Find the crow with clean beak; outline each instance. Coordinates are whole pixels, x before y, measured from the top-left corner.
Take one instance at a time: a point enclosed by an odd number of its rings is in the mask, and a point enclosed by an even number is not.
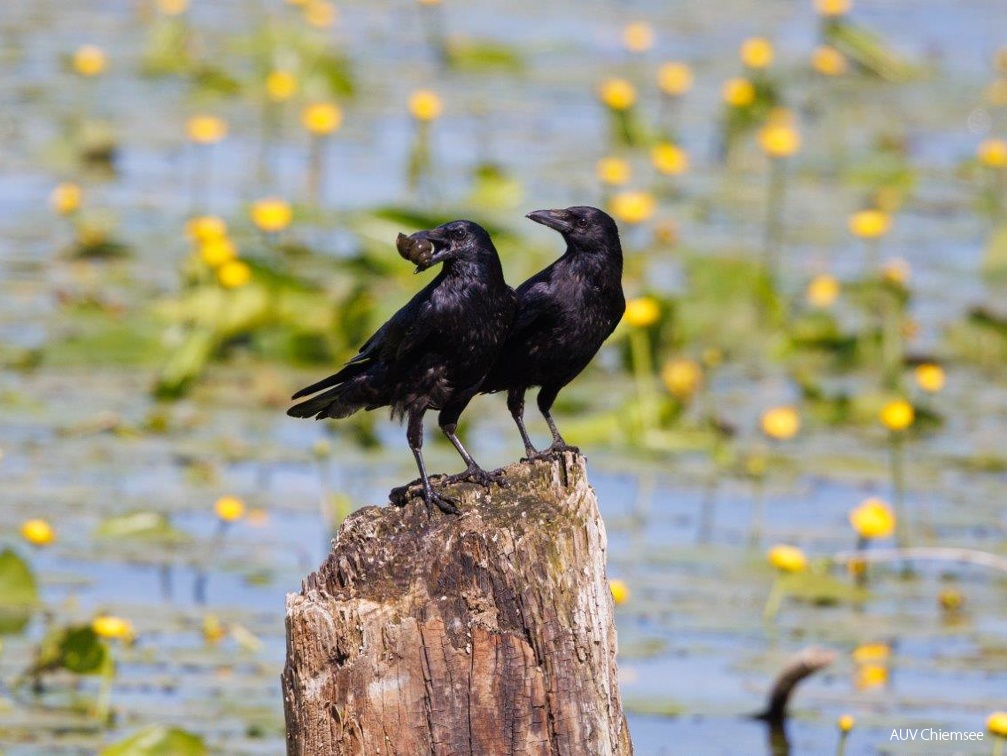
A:
[[[566,444],[551,415],[551,408],[559,392],[585,368],[620,321],[625,309],[625,300],[621,285],[623,258],[618,229],[613,219],[603,211],[590,206],[576,206],[565,209],[541,210],[527,214],[527,218],[560,232],[568,246],[564,255],[518,287],[518,313],[498,359],[481,389],[482,393],[508,391],[507,404],[521,434],[527,456],[531,459],[538,454],[528,434],[523,418],[525,392],[532,387],[541,387],[536,402],[551,431],[553,442],[546,453],[577,449]]]

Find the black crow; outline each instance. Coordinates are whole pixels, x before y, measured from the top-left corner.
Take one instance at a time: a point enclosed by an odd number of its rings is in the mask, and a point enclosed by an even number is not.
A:
[[[551,430],[554,442],[546,453],[577,449],[566,445],[549,412],[559,392],[583,370],[618,324],[626,309],[621,283],[623,259],[617,224],[608,214],[594,207],[576,206],[561,210],[541,210],[530,213],[525,217],[560,232],[568,245],[563,257],[518,286],[518,312],[509,336],[481,391],[487,393],[508,390],[508,407],[520,431],[528,458],[537,454],[528,434],[523,418],[525,392],[532,386],[542,387],[536,401]]]
[[[399,253],[416,263],[418,271],[443,262],[441,272],[372,336],[353,359],[337,373],[295,393],[293,399],[328,390],[287,410],[293,417],[344,418],[360,410],[391,406],[393,419],[408,417],[407,439],[419,469],[425,501],[448,513],[458,513],[457,500],[433,490],[422,457],[423,415],[429,409],[439,410],[438,424],[467,464],[465,472],[445,479],[447,483],[467,479],[487,485],[494,479],[477,465],[455,434],[459,416],[479,389],[498,354],[516,313],[516,294],[505,282],[498,255],[487,232],[475,222],[459,220],[398,240]]]

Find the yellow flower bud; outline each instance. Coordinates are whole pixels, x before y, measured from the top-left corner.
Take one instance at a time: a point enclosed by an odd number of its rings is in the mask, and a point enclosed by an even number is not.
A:
[[[925,363],[917,366],[914,372],[914,376],[917,384],[923,390],[931,393],[935,393],[941,391],[945,384],[945,373],[943,369],[940,365],[932,363]]]
[[[853,716],[845,713],[844,715],[840,716],[837,722],[837,725],[840,731],[845,734],[851,731],[855,724],[855,720]]]
[[[134,636],[134,631],[132,623],[128,620],[120,617],[109,615],[100,615],[92,620],[92,630],[100,637],[106,639],[131,640]]]
[[[656,208],[656,201],[651,194],[641,191],[624,191],[612,196],[610,203],[610,210],[617,219],[630,224],[637,224],[648,220],[653,214]]]
[[[659,172],[666,175],[680,175],[686,173],[689,168],[689,158],[687,153],[679,146],[669,142],[656,145],[651,152],[652,163]]]
[[[658,83],[661,90],[671,96],[679,96],[690,90],[693,84],[693,71],[687,64],[673,61],[663,64],[658,70]]]
[[[767,555],[767,559],[772,566],[782,572],[791,573],[796,573],[806,571],[808,564],[807,559],[803,551],[796,547],[788,545],[776,545],[770,549]]]
[[[199,252],[199,256],[203,263],[212,268],[217,268],[233,260],[237,257],[237,250],[232,241],[225,236],[208,239],[200,243]]]
[[[45,520],[36,518],[25,521],[20,528],[20,532],[23,539],[34,546],[47,546],[54,542],[56,536],[53,527]]]
[[[282,70],[275,70],[268,75],[265,83],[267,95],[272,102],[282,102],[288,100],[296,93],[298,86],[298,82],[295,76],[291,72]]]
[[[999,711],[991,714],[988,718],[986,723],[986,727],[989,732],[995,736],[1003,738],[1007,738],[1007,711]]]
[[[879,498],[869,498],[849,513],[849,520],[851,525],[861,538],[870,539],[885,538],[891,535],[895,529],[895,515],[888,505]]]
[[[225,522],[232,522],[241,519],[245,513],[245,504],[241,499],[233,496],[222,496],[215,503],[214,508],[216,516],[221,520]]]
[[[763,413],[761,420],[761,427],[764,434],[769,437],[776,440],[786,440],[792,438],[799,432],[801,423],[799,414],[795,407],[788,406],[781,406],[770,409]]]
[[[688,399],[695,394],[702,382],[703,376],[702,369],[696,361],[684,358],[668,360],[661,369],[661,378],[666,388],[672,396],[683,401]]]
[[[652,297],[645,296],[633,299],[627,302],[624,317],[627,324],[633,327],[641,328],[645,328],[656,323],[660,316],[660,305],[658,301]]]
[[[68,215],[78,210],[81,204],[82,194],[81,188],[76,183],[70,182],[62,182],[53,189],[50,195],[50,203],[54,211],[60,215]]]
[[[612,186],[620,186],[626,184],[629,180],[631,176],[631,168],[628,162],[622,159],[613,157],[606,157],[599,160],[596,167],[596,173],[599,180],[604,184]]]
[[[885,427],[894,432],[904,431],[911,426],[915,418],[915,412],[913,406],[907,401],[903,399],[897,399],[886,404],[882,409],[880,417],[881,421]]]
[[[756,94],[754,85],[751,81],[741,78],[732,78],[725,82],[722,89],[722,95],[725,102],[732,107],[745,107],[750,105],[754,102]]]
[[[855,687],[861,690],[884,686],[888,680],[888,670],[885,666],[873,664],[869,664],[858,668],[855,677]]]
[[[441,99],[434,91],[422,89],[413,92],[409,100],[409,110],[411,114],[417,121],[424,122],[430,122],[437,119],[441,115],[443,108],[443,104]]]
[[[92,45],[84,45],[76,50],[73,57],[73,68],[80,76],[91,77],[96,76],[102,73],[106,65],[106,57],[104,51],[99,47]]]
[[[812,279],[808,286],[806,294],[807,301],[813,306],[819,308],[828,308],[835,302],[838,297],[840,290],[840,282],[834,277],[827,274],[821,274]]]
[[[304,8],[304,13],[306,21],[311,25],[317,28],[327,28],[331,26],[335,23],[337,16],[337,10],[333,4],[324,0],[308,0]]]
[[[868,643],[857,646],[852,653],[853,661],[857,664],[882,664],[887,663],[891,653],[891,649],[889,645],[885,643],[878,642],[874,643]]]
[[[342,111],[338,106],[332,103],[321,102],[307,105],[302,111],[301,118],[302,124],[307,131],[318,136],[334,133],[340,127],[342,120]]]
[[[770,123],[761,129],[758,135],[758,139],[760,146],[766,154],[773,158],[781,158],[793,155],[800,148],[800,135],[791,125]]]
[[[225,237],[227,233],[227,228],[225,222],[220,218],[216,216],[196,216],[189,220],[186,225],[185,230],[190,239],[196,242],[205,242]]]
[[[848,224],[850,232],[855,236],[869,239],[878,238],[887,234],[891,226],[891,219],[889,215],[879,210],[873,209],[868,209],[852,214],[849,219]]]
[[[628,585],[624,580],[618,579],[609,580],[609,585],[613,600],[616,605],[624,604],[629,599],[630,591]]]
[[[654,32],[652,27],[649,23],[643,22],[634,22],[626,25],[623,31],[623,42],[627,50],[636,53],[641,53],[650,49],[654,43]]]
[[[819,46],[813,51],[811,61],[813,69],[818,73],[824,76],[839,76],[846,72],[847,68],[847,62],[845,56],[835,48],[830,46]]]
[[[634,86],[624,79],[618,78],[611,78],[602,82],[599,88],[599,97],[606,106],[615,111],[626,111],[636,103],[636,92]]]
[[[159,12],[167,16],[175,16],[180,15],[188,9],[189,4],[189,0],[157,0],[157,7]]]
[[[254,202],[251,208],[251,217],[256,226],[266,232],[279,232],[288,226],[292,219],[292,207],[285,201],[278,198],[265,198]]]
[[[225,288],[238,288],[247,284],[252,279],[252,272],[250,267],[244,262],[240,260],[231,260],[221,264],[217,271],[218,282]]]
[[[740,49],[740,58],[744,65],[753,69],[761,69],[766,68],[772,63],[774,56],[774,49],[770,41],[763,37],[753,37],[744,41]]]
[[[187,134],[189,139],[198,144],[211,144],[221,141],[227,134],[228,129],[226,121],[219,117],[206,115],[198,115],[190,118],[187,123]]]
[[[1001,169],[1007,167],[1007,142],[1000,139],[986,139],[981,143],[977,149],[977,155],[980,161],[985,165],[994,168]]]
[[[816,10],[820,15],[828,17],[834,17],[844,15],[850,11],[852,4],[851,0],[814,0]]]

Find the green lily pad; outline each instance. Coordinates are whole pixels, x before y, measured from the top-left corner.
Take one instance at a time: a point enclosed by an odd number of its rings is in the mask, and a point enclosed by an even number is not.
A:
[[[173,527],[168,517],[162,513],[149,511],[139,511],[105,518],[94,531],[94,537],[100,539],[132,539],[175,544],[186,543],[192,539],[189,535]]]
[[[21,632],[27,624],[39,601],[39,596],[37,582],[29,564],[9,548],[0,553],[0,634],[13,634]]]
[[[75,625],[66,627],[59,627],[52,630],[41,640],[36,653],[36,658],[28,674],[36,674],[61,668],[79,675],[92,675],[102,673],[112,661],[107,646],[89,625]]]
[[[100,750],[101,756],[203,756],[208,750],[202,738],[179,728],[152,725],[119,742]]]

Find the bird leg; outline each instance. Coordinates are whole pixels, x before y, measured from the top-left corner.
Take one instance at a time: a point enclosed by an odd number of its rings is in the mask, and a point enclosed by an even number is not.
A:
[[[533,459],[538,453],[531,440],[525,425],[523,417],[524,407],[525,388],[513,388],[509,390],[507,398],[507,406],[514,420],[517,425],[523,441],[525,449],[526,459]]]
[[[465,448],[456,434],[457,424],[451,423],[440,426],[442,430],[451,442],[467,465],[466,470],[456,474],[447,476],[442,479],[443,484],[451,484],[464,481],[476,483],[488,488],[495,483],[501,486],[506,486],[507,482],[502,473],[496,472],[490,473],[481,468]]]
[[[568,452],[580,453],[579,447],[568,445],[562,437],[551,415],[550,410],[561,387],[557,386],[542,387],[537,398],[538,406],[546,421],[553,437],[553,442],[549,449],[542,453],[544,455]]]
[[[423,495],[428,507],[436,506],[443,512],[447,514],[460,514],[457,499],[436,492],[433,488],[428,477],[421,450],[423,439],[422,423],[424,410],[411,410],[409,414],[407,433],[408,442],[415,458],[420,475],[423,489]]]

